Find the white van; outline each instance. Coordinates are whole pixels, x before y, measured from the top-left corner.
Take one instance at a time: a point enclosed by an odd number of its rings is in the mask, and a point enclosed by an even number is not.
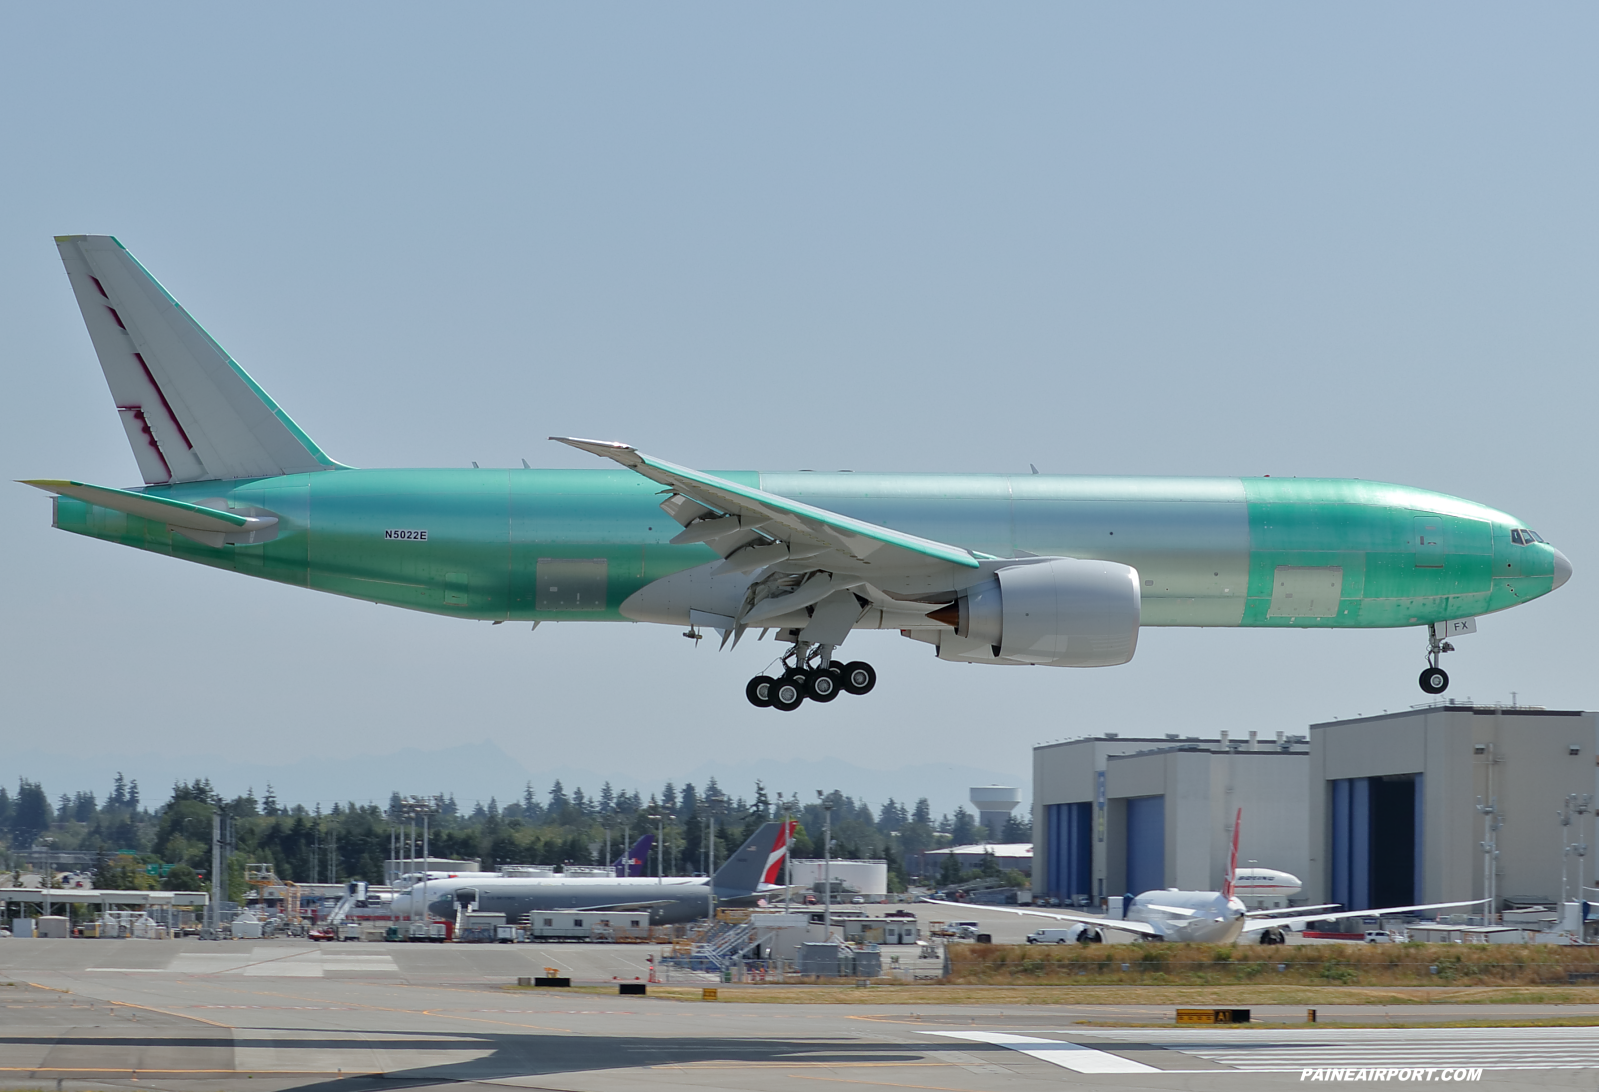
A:
[[[1395,935],[1385,930],[1366,930],[1364,933],[1364,939],[1366,943],[1374,944],[1387,943],[1396,943],[1397,939]]]
[[[1061,944],[1070,943],[1076,940],[1082,927],[1075,927],[1042,929],[1026,936],[1026,944]]]

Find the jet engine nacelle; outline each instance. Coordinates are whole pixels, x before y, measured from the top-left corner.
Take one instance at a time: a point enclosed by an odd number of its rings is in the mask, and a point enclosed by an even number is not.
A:
[[[1009,662],[1071,667],[1111,666],[1129,662],[1135,653],[1140,617],[1139,576],[1134,568],[1113,562],[1050,557],[999,568],[993,579],[962,592],[957,602],[956,640],[939,650],[942,658],[986,662]],[[947,607],[934,618],[955,613]]]

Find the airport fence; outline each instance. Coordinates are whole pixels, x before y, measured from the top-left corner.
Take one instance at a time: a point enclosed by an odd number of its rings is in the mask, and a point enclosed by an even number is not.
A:
[[[1599,948],[1543,945],[1472,945],[1407,943],[1392,945],[1217,946],[1186,944],[1091,945],[950,945],[948,983],[974,985],[1228,985],[1263,984],[1379,986],[1513,986],[1588,985],[1599,988]]]

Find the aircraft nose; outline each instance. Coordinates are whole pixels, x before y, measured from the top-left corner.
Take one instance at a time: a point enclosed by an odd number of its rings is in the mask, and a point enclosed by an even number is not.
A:
[[[1572,565],[1562,552],[1557,549],[1553,549],[1553,588],[1557,589],[1565,584],[1570,578],[1572,574]]]

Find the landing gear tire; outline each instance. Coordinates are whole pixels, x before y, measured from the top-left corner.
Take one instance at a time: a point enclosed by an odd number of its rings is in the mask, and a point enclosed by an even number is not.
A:
[[[1286,939],[1282,930],[1274,927],[1262,930],[1259,940],[1259,944],[1264,945],[1280,945],[1285,943]]]
[[[842,686],[848,692],[855,695],[863,695],[868,693],[875,687],[877,676],[874,667],[863,661],[853,661],[844,666],[842,676]]]
[[[769,707],[773,704],[772,695],[772,686],[777,681],[763,675],[759,675],[751,679],[746,686],[746,697],[752,705],[761,708]]]
[[[803,703],[805,696],[805,685],[803,681],[792,676],[787,676],[774,682],[770,690],[772,707],[782,711],[793,711]]]
[[[1430,666],[1422,672],[1419,678],[1419,686],[1426,694],[1433,695],[1441,694],[1447,689],[1449,682],[1449,676],[1440,668]]]
[[[830,702],[838,696],[841,686],[840,677],[830,670],[820,670],[811,675],[806,683],[806,696],[812,700],[822,703]]]

